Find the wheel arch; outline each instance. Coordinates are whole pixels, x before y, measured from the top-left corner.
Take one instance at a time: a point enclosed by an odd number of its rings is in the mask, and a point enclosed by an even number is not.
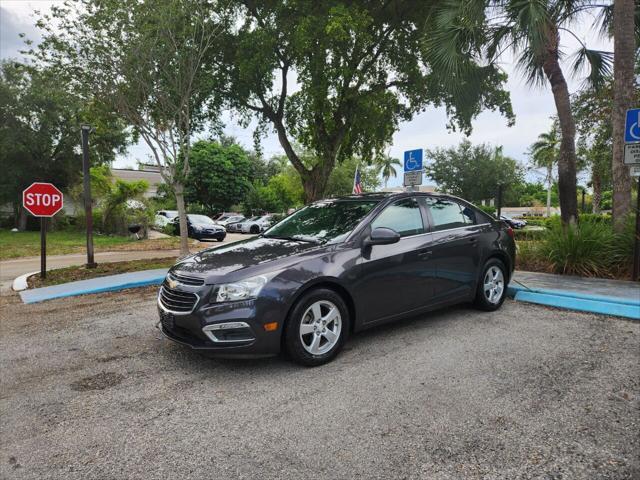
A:
[[[509,282],[512,276],[513,268],[512,262],[509,256],[504,252],[500,250],[492,250],[486,258],[484,262],[485,264],[489,259],[495,258],[503,262],[506,267],[506,274]]]
[[[285,321],[285,327],[288,322],[292,311],[294,307],[301,297],[312,290],[323,288],[331,290],[341,296],[347,306],[350,320],[350,334],[354,331],[356,320],[356,314],[355,303],[351,294],[337,279],[327,278],[322,278],[315,281],[307,283],[300,287],[293,297],[288,306]]]

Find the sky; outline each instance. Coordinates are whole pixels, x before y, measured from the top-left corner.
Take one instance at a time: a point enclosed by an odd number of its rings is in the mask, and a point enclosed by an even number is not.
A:
[[[506,87],[510,93],[516,124],[508,128],[506,119],[498,113],[490,112],[481,113],[473,123],[473,131],[469,138],[472,143],[486,143],[497,146],[503,146],[505,154],[516,159],[525,165],[528,159],[527,150],[540,133],[547,131],[551,124],[550,118],[556,111],[549,87],[533,88],[525,84],[524,78],[515,70],[512,56],[504,56],[501,66],[508,75]],[[402,159],[404,151],[421,148],[430,149],[456,145],[466,137],[459,132],[450,132],[446,127],[448,122],[444,108],[428,107],[425,112],[417,115],[409,122],[401,123],[389,148],[390,155]],[[17,36],[24,32],[28,38],[36,42],[40,37],[34,23],[33,10],[47,11],[55,1],[47,0],[0,0],[0,58],[20,58],[19,50],[23,47],[23,41]],[[614,48],[609,38],[602,38],[592,31],[586,18],[585,23],[575,26],[578,37],[590,47],[610,51]],[[235,136],[242,145],[249,149],[253,148],[252,128],[241,128],[229,112],[224,112],[222,120],[226,124],[225,133]],[[131,147],[126,155],[118,158],[114,164],[115,168],[135,167],[138,161],[148,161],[149,150],[142,142]],[[275,134],[271,134],[261,142],[263,151],[267,157],[284,154]],[[562,38],[564,50],[568,54],[574,51],[578,44],[577,40],[566,35]],[[577,92],[582,82],[580,78],[568,78],[570,92]],[[541,172],[531,171],[526,174],[529,181],[541,180],[545,177]],[[389,180],[389,186],[401,185],[401,171],[397,178]]]

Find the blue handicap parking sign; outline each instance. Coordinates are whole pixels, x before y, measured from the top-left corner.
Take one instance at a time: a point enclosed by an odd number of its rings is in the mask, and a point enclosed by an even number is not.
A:
[[[625,132],[625,137],[624,139],[625,143],[631,143],[640,142],[640,108],[628,110],[626,115]]]
[[[405,151],[404,154],[404,170],[405,172],[422,170],[423,153],[423,149],[415,149],[417,150]]]

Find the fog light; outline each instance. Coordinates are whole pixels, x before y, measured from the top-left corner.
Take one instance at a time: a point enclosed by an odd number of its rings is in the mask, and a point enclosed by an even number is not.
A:
[[[265,331],[273,331],[277,330],[278,326],[278,322],[271,322],[263,325]]]

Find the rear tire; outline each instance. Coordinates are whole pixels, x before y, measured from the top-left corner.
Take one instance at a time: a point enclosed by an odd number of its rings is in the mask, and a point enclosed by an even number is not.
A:
[[[256,234],[260,233],[260,228],[256,225],[254,225],[250,227],[250,233],[252,234]]]
[[[349,311],[342,297],[333,290],[318,288],[305,293],[296,303],[292,309],[285,327],[284,336],[284,347],[290,358],[296,363],[309,367],[318,366],[329,362],[339,353],[347,339],[350,327]]]
[[[494,311],[500,308],[506,296],[507,290],[507,279],[508,277],[506,268],[503,262],[496,258],[490,258],[484,265],[478,284],[474,304],[476,308],[485,311]]]

